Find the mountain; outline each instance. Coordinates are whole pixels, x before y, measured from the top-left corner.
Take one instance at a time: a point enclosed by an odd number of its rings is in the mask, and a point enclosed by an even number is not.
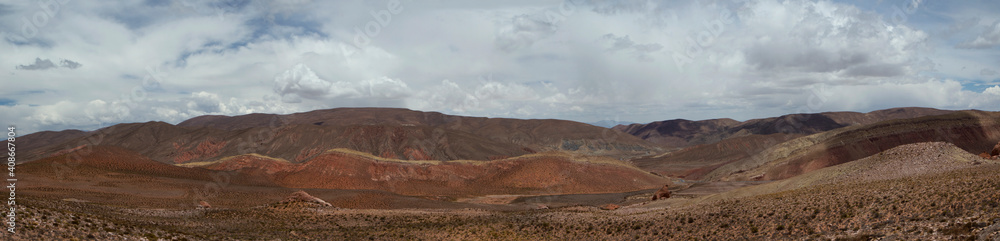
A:
[[[707,180],[778,180],[792,177],[827,167],[858,160],[901,145],[922,142],[945,142],[950,143],[970,153],[976,153],[989,149],[1000,140],[1000,112],[958,111],[949,114],[906,119],[889,120],[865,125],[857,125],[802,137],[794,139],[774,145],[750,157],[730,162],[715,169],[703,177]]]
[[[887,120],[913,118],[951,113],[952,111],[929,108],[907,107],[909,108],[895,108],[864,113],[852,112],[828,112],[813,114],[793,114],[770,118],[756,119],[741,122],[730,119],[717,119],[694,121],[679,119],[655,122],[644,124],[620,125],[612,128],[669,148],[679,148],[696,145],[714,143],[730,138],[751,135],[766,135],[779,133],[808,135],[848,126],[868,124]]]
[[[772,133],[765,131],[754,131],[758,133],[770,133],[733,136],[714,143],[696,145],[659,155],[638,158],[631,160],[636,166],[658,174],[689,179],[714,180],[778,180],[825,167],[860,159],[899,145],[919,142],[944,141],[954,144],[968,151],[978,153],[989,148],[990,144],[1000,139],[1000,126],[997,113],[976,111],[957,111],[950,114],[888,120],[872,123],[867,123],[879,119],[891,119],[885,114],[878,118],[859,119],[852,125],[810,135],[799,133]],[[854,114],[836,115],[825,113],[826,121],[847,116],[859,116]],[[744,123],[759,124],[767,121],[753,120]],[[764,162],[776,163],[772,166],[764,167]]]
[[[613,129],[634,135],[648,141],[670,147],[681,147],[690,145],[692,143],[706,143],[710,140],[703,140],[704,136],[730,128],[739,125],[741,122],[730,119],[716,119],[697,121],[693,121],[682,119],[676,119],[642,124],[619,125],[613,128]]]
[[[79,132],[51,133],[43,132],[26,135],[23,139],[47,139],[46,145],[20,148],[21,161],[28,161],[85,146],[102,145],[119,146],[141,154],[159,162],[171,164],[206,161],[222,157],[254,153],[299,162],[331,149],[346,148],[360,151],[377,156],[410,160],[484,160],[500,159],[545,151],[557,150],[588,154],[624,157],[643,155],[657,152],[658,147],[631,135],[587,124],[561,120],[531,120],[453,116],[439,113],[386,108],[338,108],[285,115],[253,114],[238,116],[199,116],[175,125],[162,122],[132,123],[116,125],[83,134]]]
[[[635,124],[635,122],[622,121],[608,120],[603,120],[594,122],[587,123],[596,126],[607,128],[612,128],[619,125],[628,125]]]

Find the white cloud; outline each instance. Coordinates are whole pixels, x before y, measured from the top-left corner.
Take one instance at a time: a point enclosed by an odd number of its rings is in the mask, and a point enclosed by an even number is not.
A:
[[[923,3],[900,24],[869,4],[851,5],[843,2],[790,0],[671,2],[637,0],[633,1],[444,1],[413,4],[403,0],[403,11],[395,15],[366,46],[354,46],[355,30],[375,20],[369,12],[385,9],[384,1],[259,1],[237,4],[208,1],[186,1],[162,4],[148,1],[104,2],[71,0],[31,38],[22,37],[21,18],[40,11],[36,3],[5,2],[0,18],[0,67],[1,95],[15,102],[0,107],[2,121],[40,130],[71,128],[91,129],[103,124],[157,120],[176,122],[202,114],[235,115],[258,112],[281,113],[347,106],[401,107],[458,114],[526,118],[562,118],[586,121],[612,118],[640,122],[676,118],[695,119],[725,117],[741,119],[778,115],[792,112],[859,111],[902,106],[1000,110],[997,86],[976,93],[962,87],[994,82],[997,59],[998,22],[987,5],[956,3],[945,8],[933,2]],[[949,18],[929,18],[925,8]],[[980,23],[994,23],[981,31],[974,27]],[[928,32],[955,35],[930,38]],[[809,101],[821,92],[824,102]],[[957,44],[974,49],[954,49]]]
[[[299,97],[310,99],[318,99],[324,97],[330,93],[334,83],[328,81],[320,78],[308,67],[303,64],[299,64],[275,77],[274,91],[281,96],[285,102],[294,103],[302,102]],[[341,96],[360,95],[360,93],[352,93],[350,88],[344,88],[343,84],[339,84],[333,90],[336,96]]]
[[[983,91],[984,94],[988,94],[1000,96],[1000,85],[996,85],[992,87],[990,87],[988,88]]]

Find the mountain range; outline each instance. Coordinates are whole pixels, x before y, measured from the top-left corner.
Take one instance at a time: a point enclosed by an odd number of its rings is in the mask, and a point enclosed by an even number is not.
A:
[[[401,232],[414,232],[424,226],[391,226],[398,222],[419,223],[465,220],[453,225],[499,222],[488,227],[503,227],[541,216],[601,223],[599,236],[675,224],[670,215],[694,215],[679,222],[694,225],[689,237],[699,233],[716,235],[720,224],[705,226],[693,216],[709,220],[737,218],[752,225],[732,232],[742,235],[785,235],[786,223],[763,211],[778,205],[770,198],[791,193],[821,196],[846,190],[865,200],[884,200],[864,190],[887,192],[884,183],[900,186],[919,179],[929,191],[894,192],[893,200],[915,200],[917,194],[931,192],[980,197],[991,184],[979,183],[954,189],[955,178],[992,182],[1000,165],[1000,112],[969,110],[956,111],[921,108],[896,108],[865,113],[833,112],[788,115],[743,121],[724,119],[693,121],[681,119],[606,127],[565,120],[468,117],[390,108],[339,108],[282,115],[200,116],[175,124],[161,122],[125,123],[91,131],[70,130],[37,132],[17,138],[18,197],[30,203],[29,215],[93,213],[103,222],[170,228],[156,232],[197,239],[215,239],[204,235],[222,230],[245,233],[248,227],[288,228],[287,220],[337,217],[336,224],[360,228],[375,222]],[[804,218],[821,212],[801,207],[782,211],[786,216],[817,227],[854,218],[855,212],[892,215],[872,206],[857,211],[852,205],[825,207],[840,217],[827,215],[818,219]],[[973,219],[998,208],[992,203],[963,198],[895,205],[957,215],[958,209],[942,209],[960,204],[982,212],[960,214]],[[974,232],[989,233],[988,223],[963,225],[951,238]],[[47,229],[87,231],[76,226],[42,221]],[[359,210],[378,219],[343,214],[343,209]],[[745,233],[759,224],[773,225],[771,231]],[[670,199],[650,201],[650,195],[671,191]],[[922,223],[912,220],[891,225],[909,228]],[[190,235],[191,221],[207,228]],[[714,211],[722,208],[742,210],[747,215]],[[816,201],[793,195],[791,204]],[[620,218],[642,223],[621,228]],[[319,230],[341,230],[313,222],[296,223],[318,225]],[[553,227],[571,233],[584,232],[580,228]],[[110,232],[128,237],[138,229]],[[628,237],[648,237],[653,232],[645,231]],[[835,230],[825,232],[836,237],[848,237]],[[951,226],[937,227],[933,230],[953,230]],[[411,210],[404,214],[384,209]],[[441,208],[459,213],[440,214]]]

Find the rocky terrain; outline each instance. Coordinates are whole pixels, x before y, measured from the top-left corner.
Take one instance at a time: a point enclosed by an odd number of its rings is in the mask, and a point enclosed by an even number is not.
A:
[[[972,160],[930,155],[945,144],[921,144],[893,149],[882,156],[900,155],[919,149],[913,157],[934,157],[924,164],[966,162],[972,165],[931,172],[918,171],[879,178],[864,178],[849,182],[828,182],[771,193],[763,193],[742,197],[720,194],[698,198],[671,199],[627,205],[610,210],[583,207],[514,211],[495,211],[472,209],[375,210],[312,206],[275,208],[261,207],[185,210],[143,209],[121,208],[73,201],[26,199],[24,209],[19,214],[25,224],[14,240],[31,240],[43,237],[94,239],[236,240],[251,239],[379,239],[404,240],[531,239],[535,240],[580,239],[644,240],[685,239],[818,239],[859,240],[882,239],[929,240],[933,239],[992,240],[1000,237],[1000,176],[1000,164],[984,159]]]

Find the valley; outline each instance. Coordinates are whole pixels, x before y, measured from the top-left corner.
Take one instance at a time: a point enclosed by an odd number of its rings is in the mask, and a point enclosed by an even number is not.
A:
[[[795,115],[745,121],[725,120],[696,121],[678,120],[606,128],[569,121],[467,117],[398,109],[376,108],[342,108],[284,115],[199,116],[175,125],[159,122],[121,124],[92,131],[39,132],[19,137],[19,225],[15,240],[33,240],[44,237],[114,240],[390,239],[445,240],[480,239],[562,240],[566,239],[667,240],[746,238],[751,239],[1000,239],[1000,175],[1000,157],[990,154],[1000,149],[1000,112],[949,111],[921,108],[904,108],[862,113],[845,112]],[[670,197],[651,201],[651,196],[666,184]]]

